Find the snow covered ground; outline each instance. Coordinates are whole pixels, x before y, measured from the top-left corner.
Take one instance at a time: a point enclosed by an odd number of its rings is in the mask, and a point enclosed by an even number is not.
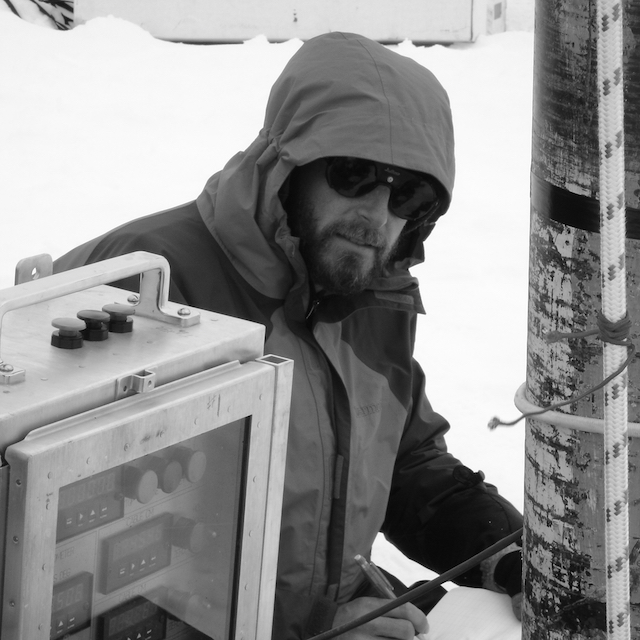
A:
[[[133,218],[194,199],[211,173],[252,141],[259,130],[270,86],[301,42],[270,44],[260,37],[240,45],[193,46],[157,41],[138,27],[113,18],[97,19],[66,33],[22,22],[0,4],[0,213],[1,219],[0,288],[12,286],[14,265],[22,257],[45,252],[56,257],[85,240]],[[427,261],[414,272],[420,279],[428,314],[420,320],[416,356],[427,372],[431,403],[451,421],[450,449],[470,467],[482,470],[519,509],[523,502],[524,426],[490,432],[486,425],[493,416],[514,417],[513,395],[525,378],[530,146],[533,34],[514,31],[480,38],[475,43],[450,46],[416,47],[407,41],[393,48],[430,68],[449,90],[456,126],[458,174],[453,205],[427,243]],[[376,546],[376,559],[408,583],[422,577],[425,572],[394,553],[382,539]]]

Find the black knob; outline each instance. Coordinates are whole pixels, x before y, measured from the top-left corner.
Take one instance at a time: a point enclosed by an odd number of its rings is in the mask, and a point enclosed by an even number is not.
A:
[[[109,314],[103,311],[97,310],[82,310],[77,313],[77,317],[86,323],[86,328],[81,332],[85,340],[90,341],[102,341],[108,339],[108,329],[107,324],[110,320]]]
[[[133,327],[133,318],[129,317],[135,314],[135,309],[133,306],[116,303],[112,303],[103,306],[102,311],[103,311],[109,314],[110,318],[108,327],[109,331],[116,333],[128,333],[132,331]]]
[[[57,348],[66,349],[75,349],[83,347],[83,337],[81,333],[86,327],[86,323],[77,318],[60,317],[62,318],[55,318],[51,323],[57,330],[52,333],[51,340],[51,344]]]

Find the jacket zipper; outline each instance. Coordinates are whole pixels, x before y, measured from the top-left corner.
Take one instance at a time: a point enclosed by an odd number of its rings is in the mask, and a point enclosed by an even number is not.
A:
[[[313,337],[310,343],[320,352],[322,359],[326,364],[329,384],[331,389],[331,398],[336,451],[333,473],[332,502],[329,518],[327,534],[327,585],[325,595],[333,600],[337,598],[340,586],[342,569],[343,555],[346,501],[347,493],[350,440],[350,424],[346,434],[337,431],[339,421],[336,416],[336,383],[342,384],[330,361],[313,335],[312,322],[322,301],[322,296],[315,296],[312,301],[305,317],[307,328]],[[348,415],[348,399],[345,393],[341,404],[347,403],[341,409]]]
[[[307,322],[309,321],[316,311],[320,303],[320,299],[318,298],[314,298],[310,305],[306,315],[305,316],[305,321]]]

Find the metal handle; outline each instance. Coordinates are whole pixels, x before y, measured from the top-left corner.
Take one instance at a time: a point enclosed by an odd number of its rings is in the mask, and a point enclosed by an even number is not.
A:
[[[136,315],[153,318],[159,321],[182,326],[190,326],[200,321],[200,315],[198,311],[168,301],[170,263],[165,258],[152,253],[139,251],[131,253],[24,283],[0,291],[0,341],[3,317],[7,312],[133,276],[141,274],[139,301],[135,306]]]

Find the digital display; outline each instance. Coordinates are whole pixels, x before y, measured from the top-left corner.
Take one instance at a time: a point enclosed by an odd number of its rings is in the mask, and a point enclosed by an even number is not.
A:
[[[58,498],[58,517],[56,538],[58,542],[117,520],[124,516],[123,468],[120,466],[91,476],[60,488]]]
[[[138,554],[158,543],[162,542],[164,536],[165,526],[165,522],[159,521],[154,526],[144,528],[135,531],[114,544],[112,550],[112,560],[116,562],[126,557]]]
[[[54,594],[52,605],[52,613],[57,613],[62,610],[73,606],[83,602],[87,596],[86,589],[86,585],[84,582],[80,582]]]
[[[121,490],[118,476],[119,474],[119,469],[111,469],[106,472],[87,478],[67,486],[60,489],[58,507],[60,510],[74,506],[107,494],[113,494],[117,489]]]
[[[143,578],[171,564],[171,531],[174,517],[170,514],[166,513],[141,523],[134,527],[120,532],[103,541],[101,591],[106,594]]]
[[[90,624],[93,583],[93,576],[89,572],[84,572],[53,586],[51,626],[51,640],[55,640],[73,632],[73,633],[86,627]]]
[[[98,640],[123,640],[140,638],[146,640],[163,640],[166,636],[167,613],[160,607],[143,596],[139,596],[106,612],[99,617]]]
[[[113,617],[109,620],[108,629],[108,636],[111,636],[139,624],[145,620],[157,614],[159,610],[158,606],[149,601],[145,600],[144,602]]]

